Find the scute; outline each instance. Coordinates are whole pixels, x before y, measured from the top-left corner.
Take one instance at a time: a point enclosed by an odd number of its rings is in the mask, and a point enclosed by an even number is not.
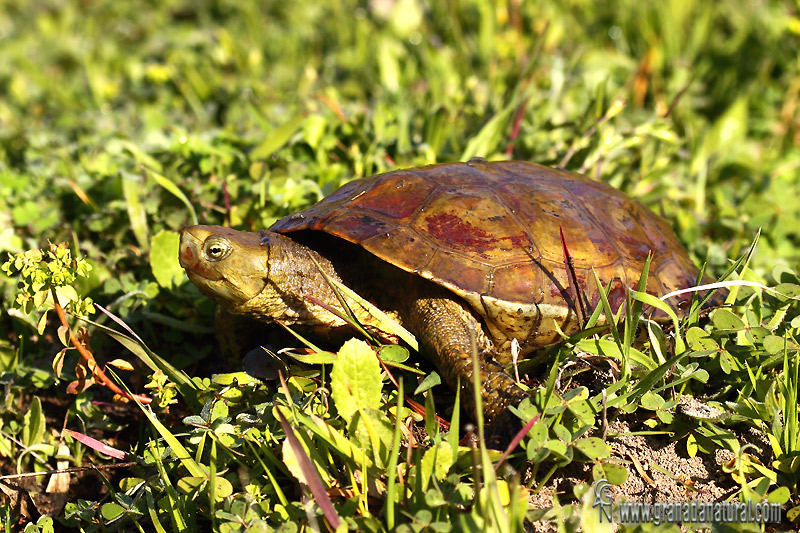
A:
[[[596,305],[600,298],[592,272],[593,267],[604,285],[612,284],[611,302],[615,309],[624,302],[626,287],[635,287],[648,253],[652,255],[647,291],[657,295],[693,285],[698,272],[666,222],[635,201],[609,186],[569,172],[523,162],[488,162],[476,159],[466,163],[454,163],[397,171],[350,182],[311,208],[276,222],[270,229],[282,233],[297,231],[320,231],[359,245],[382,260],[443,285],[465,299],[484,318],[496,343],[503,344],[516,337],[526,352],[558,340],[554,322],[567,334],[578,329],[578,307]],[[573,274],[568,273],[562,242],[562,232],[579,290],[570,287]],[[584,301],[575,301],[578,293]]]
[[[406,177],[393,180],[385,180],[377,181],[373,187],[354,199],[361,209],[371,210],[393,219],[400,220],[406,219],[412,216],[428,198],[433,190],[437,187],[437,184],[427,179],[418,176],[410,175]]]

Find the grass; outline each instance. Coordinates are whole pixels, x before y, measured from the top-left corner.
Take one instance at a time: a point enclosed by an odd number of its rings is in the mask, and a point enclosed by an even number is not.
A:
[[[685,456],[730,452],[735,459],[718,470],[736,489],[729,498],[777,501],[790,521],[798,517],[798,364],[800,225],[800,80],[798,8],[790,2],[494,2],[354,1],[259,3],[246,1],[154,2],[0,1],[0,252],[30,254],[58,242],[92,266],[0,274],[0,385],[0,455],[3,475],[93,464],[109,469],[72,474],[70,486],[50,493],[57,525],[87,530],[324,530],[330,525],[372,531],[472,530],[521,531],[536,519],[588,528],[598,516],[587,501],[593,478],[620,483],[638,469],[613,459],[614,422],[677,440]],[[426,413],[413,413],[364,345],[330,363],[315,367],[279,361],[285,381],[260,382],[224,367],[214,337],[214,306],[186,280],[176,260],[177,229],[197,221],[257,230],[316,201],[348,180],[396,168],[473,157],[524,159],[580,172],[610,183],[666,216],[696,262],[718,277],[740,258],[729,278],[773,287],[776,293],[745,284],[731,288],[727,308],[670,329],[647,321],[637,342],[632,320],[617,335],[577,338],[523,364],[531,376],[532,400],[520,408],[524,415],[540,417],[496,477],[494,451],[458,445],[458,432],[438,428],[431,394],[448,395],[432,378],[392,368],[406,393],[426,384],[415,397]],[[70,315],[66,321],[78,339],[89,339],[92,351],[121,389],[153,397],[152,404],[115,405],[91,361],[61,344],[73,345],[52,307],[52,290]],[[48,508],[0,500],[0,521],[6,530],[48,531]],[[579,463],[590,465],[584,483],[548,506],[529,506],[539,488]],[[616,379],[599,388],[563,372],[584,360],[587,353],[623,370]],[[111,470],[108,457],[63,429],[100,440],[137,465]],[[341,371],[364,373],[354,411],[336,382]],[[429,369],[401,352],[391,360],[429,375]],[[715,411],[712,417],[686,413],[687,398]],[[22,489],[36,495],[48,478],[40,475]],[[276,333],[270,339],[278,349],[293,341]],[[30,296],[16,306],[21,280]],[[108,311],[78,320],[97,305]]]

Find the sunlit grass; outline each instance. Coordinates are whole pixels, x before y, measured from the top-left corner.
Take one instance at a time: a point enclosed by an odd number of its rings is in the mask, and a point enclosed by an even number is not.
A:
[[[77,379],[72,351],[65,353],[63,378],[56,380],[49,362],[60,347],[58,326],[12,308],[19,279],[0,276],[3,337],[0,341],[0,383],[5,397],[0,415],[0,456],[7,472],[53,469],[65,453],[76,465],[108,460],[61,432],[62,425],[132,453],[141,466],[93,483],[73,478],[69,506],[57,516],[89,530],[184,529],[242,530],[303,524],[323,530],[339,516],[348,528],[375,531],[465,530],[492,522],[498,530],[519,531],[523,518],[557,520],[568,531],[591,518],[583,486],[545,510],[528,509],[525,499],[570,464],[591,463],[592,475],[620,482],[633,471],[612,461],[604,439],[609,423],[621,419],[639,423],[648,431],[675,435],[688,455],[735,451],[735,461],[720,468],[740,496],[780,502],[795,518],[798,501],[798,272],[800,258],[799,53],[796,6],[780,2],[499,2],[349,1],[142,3],[0,0],[0,252],[20,252],[64,241],[95,268],[68,288],[110,311],[85,325],[98,361],[124,359],[137,365],[120,380],[157,401],[144,413],[134,406],[117,417],[98,386],[68,397],[65,387]],[[694,259],[713,277],[729,272],[727,308],[658,324],[639,305],[661,305],[638,293],[619,317],[620,328],[578,336],[520,365],[531,370],[532,399],[518,409],[524,418],[540,417],[506,463],[521,475],[491,469],[500,454],[460,442],[458,408],[449,431],[439,426],[432,397],[448,395],[417,359],[388,361],[400,388],[371,376],[381,400],[342,418],[333,389],[333,355],[288,360],[285,387],[225,372],[214,335],[214,305],[185,280],[176,261],[177,230],[196,221],[257,230],[322,198],[347,180],[398,168],[475,156],[529,160],[577,171],[619,187],[667,218]],[[572,370],[586,356],[608,367],[615,379],[600,391],[588,388]],[[20,529],[37,518],[3,502],[0,517],[7,530]],[[680,411],[684,396],[713,407],[716,417],[704,418]],[[741,438],[750,427],[766,441],[768,450],[757,453]],[[315,490],[329,495],[335,513],[314,506]],[[267,333],[276,352],[294,340],[282,333]],[[421,414],[407,408],[419,383]],[[298,462],[317,473],[313,489]]]

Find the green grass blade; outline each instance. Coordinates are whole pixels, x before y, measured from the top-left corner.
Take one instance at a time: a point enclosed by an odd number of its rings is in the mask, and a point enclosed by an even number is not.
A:
[[[660,299],[645,292],[631,291],[631,294],[633,298],[662,311],[672,320],[675,331],[676,354],[682,354],[686,349],[684,341],[681,334],[680,321],[674,310]]]
[[[390,459],[387,472],[388,477],[387,482],[386,497],[384,505],[384,510],[386,517],[386,526],[389,531],[394,530],[395,524],[396,502],[406,500],[399,497],[397,485],[397,468],[401,449],[400,445],[401,437],[401,428],[402,422],[400,419],[403,407],[404,389],[404,380],[398,381],[397,405],[396,410],[397,418],[394,429]],[[405,490],[405,487],[399,490]]]
[[[152,169],[144,167],[146,171],[149,175],[157,184],[177,198],[186,206],[190,214],[191,220],[191,224],[196,225],[198,224],[198,220],[197,215],[192,204],[179,187],[166,177]]]
[[[627,360],[630,351],[642,311],[642,302],[638,300],[632,299],[630,293],[626,291],[626,316],[623,339],[624,355]],[[646,293],[647,279],[648,279],[651,259],[651,253],[648,253],[639,280],[636,291],[640,293]]]
[[[162,460],[162,455],[157,453],[152,454],[156,460],[156,465],[161,479],[164,485],[165,496],[161,499],[167,501],[167,510],[175,531],[187,531],[187,522],[184,518],[180,503],[180,497],[178,492],[172,484]]]
[[[127,173],[123,173],[120,178],[122,182],[122,188],[125,198],[127,211],[131,229],[141,250],[148,250],[150,241],[145,208],[142,202],[142,196],[144,189],[141,178],[133,174]]]
[[[306,113],[300,113],[285,123],[270,132],[268,136],[251,152],[250,156],[252,160],[266,159],[288,142],[291,137],[303,123],[306,119]]]
[[[614,340],[617,344],[621,353],[625,351],[614,319],[615,317],[607,297],[607,292],[593,267],[592,272],[599,293],[601,306],[611,333]]]
[[[350,298],[360,305],[374,317],[380,321],[380,327],[386,331],[392,333],[402,340],[415,351],[419,350],[418,343],[414,335],[377,307],[337,280],[331,279],[331,283],[346,296]]]
[[[156,504],[155,500],[153,497],[151,490],[147,489],[145,493],[146,498],[148,515],[156,532],[159,533],[167,533],[165,528],[161,523],[158,517],[158,512],[159,508]]]

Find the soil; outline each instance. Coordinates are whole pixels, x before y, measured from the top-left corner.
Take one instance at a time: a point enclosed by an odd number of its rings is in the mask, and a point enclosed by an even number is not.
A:
[[[663,436],[651,436],[633,435],[626,422],[614,422],[609,429],[609,437],[606,441],[612,449],[611,460],[625,464],[629,473],[627,479],[622,485],[613,487],[615,501],[626,500],[632,502],[654,503],[658,502],[719,501],[737,490],[738,486],[730,475],[722,473],[722,465],[733,458],[733,452],[717,449],[713,455],[701,454],[690,457],[680,442],[671,442]],[[558,494],[560,504],[575,503],[572,488],[577,483],[592,483],[591,463],[573,462],[537,494],[532,494],[530,501],[537,507],[548,507],[552,505],[553,494]],[[573,501],[563,500],[561,495],[571,497]]]
[[[713,454],[699,453],[692,457],[687,453],[685,439],[671,440],[669,436],[634,435],[627,422],[618,421],[610,425],[607,443],[612,449],[611,460],[624,463],[629,476],[622,485],[612,486],[613,500],[616,504],[622,501],[647,503],[722,502],[729,500],[740,488],[730,473],[725,473],[722,467],[734,459],[734,453],[728,450],[716,448]],[[580,504],[573,489],[579,484],[593,485],[592,463],[582,463],[575,461],[560,471],[537,492],[530,492],[529,501],[533,507],[543,509],[551,508],[555,497],[562,506]],[[770,449],[756,438],[758,432],[747,432],[736,435],[740,443],[751,442],[758,448],[747,450],[761,459],[769,461]],[[556,524],[544,520],[528,525],[527,531],[545,532],[558,530]],[[767,531],[782,530],[790,526],[785,517],[782,524],[767,524]],[[686,530],[685,526],[680,526],[680,530]]]

